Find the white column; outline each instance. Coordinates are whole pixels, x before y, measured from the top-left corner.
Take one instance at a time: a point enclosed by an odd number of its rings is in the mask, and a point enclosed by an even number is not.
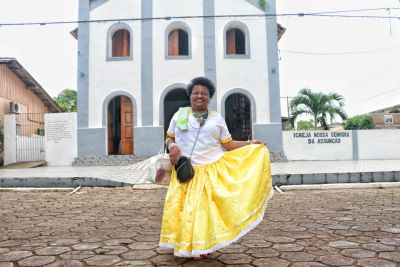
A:
[[[16,158],[16,116],[14,115],[4,115],[4,165],[6,165],[14,163],[17,161]]]

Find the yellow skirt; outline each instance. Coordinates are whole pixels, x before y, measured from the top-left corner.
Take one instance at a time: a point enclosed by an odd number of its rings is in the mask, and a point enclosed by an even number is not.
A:
[[[217,162],[207,165],[194,167],[195,175],[188,183],[182,184],[177,180],[175,171],[173,171],[165,201],[160,240],[160,247],[174,248],[174,255],[182,257],[194,257],[201,254],[210,253],[231,244],[253,229],[262,221],[268,200],[273,194],[270,163],[268,151],[264,145],[251,145],[227,152]]]

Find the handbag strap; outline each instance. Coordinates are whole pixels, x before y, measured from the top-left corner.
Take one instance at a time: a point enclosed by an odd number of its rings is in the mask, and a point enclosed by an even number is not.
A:
[[[203,120],[200,122],[199,131],[198,129],[197,134],[192,148],[189,159],[191,159],[191,158],[193,152],[198,139],[199,134],[201,129],[204,125],[208,117],[208,111],[206,115],[204,118],[200,118]]]

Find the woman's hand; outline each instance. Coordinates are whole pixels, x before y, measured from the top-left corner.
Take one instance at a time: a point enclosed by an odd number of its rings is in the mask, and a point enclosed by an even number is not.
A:
[[[262,144],[264,143],[259,140],[255,139],[252,140],[249,140],[249,143],[252,144]]]
[[[170,160],[173,166],[175,166],[177,164],[179,157],[180,159],[181,153],[181,152],[178,146],[174,146],[172,147],[171,147],[169,155],[170,159]]]

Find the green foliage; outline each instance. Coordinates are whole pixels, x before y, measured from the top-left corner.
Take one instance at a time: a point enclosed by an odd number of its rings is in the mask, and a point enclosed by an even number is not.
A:
[[[55,101],[61,109],[65,112],[77,112],[77,92],[73,90],[69,89],[65,89],[59,94],[54,99]]]
[[[348,130],[367,129],[372,129],[372,119],[371,115],[365,114],[367,115],[359,115],[349,118],[346,122],[345,129]]]
[[[0,144],[3,144],[4,139],[4,135],[2,122],[0,119]]]
[[[347,116],[343,108],[344,104],[344,100],[343,96],[333,92],[326,94],[319,92],[312,92],[309,88],[304,88],[299,91],[298,95],[291,100],[290,104],[291,114],[290,121],[292,125],[294,125],[296,118],[301,115],[309,115],[313,117],[314,129],[317,129],[317,126],[320,125],[325,129],[329,129],[327,122],[328,114],[331,119],[338,115],[344,120],[348,117]]]
[[[294,128],[289,121],[288,121],[284,123],[283,126],[283,130],[286,131],[291,131],[295,130]]]
[[[43,136],[45,135],[45,131],[44,133],[45,129],[43,128],[37,128],[36,131],[36,135]]]
[[[314,125],[313,120],[307,120],[309,121],[301,120],[297,122],[297,130],[306,130],[313,129],[314,127]]]
[[[0,167],[3,166],[4,161],[3,157],[4,141],[4,135],[3,124],[1,120],[0,121]]]
[[[259,0],[259,4],[262,9],[265,9],[266,5],[266,1],[264,0]]]

